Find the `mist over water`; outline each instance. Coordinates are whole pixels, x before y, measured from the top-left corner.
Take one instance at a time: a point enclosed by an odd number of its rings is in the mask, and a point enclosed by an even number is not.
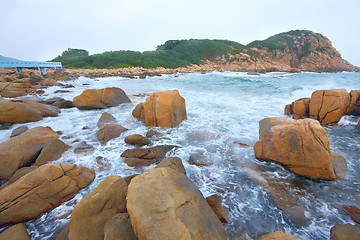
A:
[[[71,143],[76,140],[85,141],[95,147],[95,154],[88,156],[76,156],[71,148],[55,163],[66,162],[73,163],[91,168],[96,171],[96,179],[90,186],[80,191],[76,197],[53,210],[26,224],[32,239],[54,239],[59,231],[68,224],[73,207],[105,178],[112,175],[119,175],[123,177],[143,171],[154,166],[143,168],[131,168],[126,165],[120,155],[125,150],[133,147],[124,143],[124,138],[131,134],[145,134],[149,129],[130,115],[137,103],[144,102],[146,97],[133,96],[140,93],[150,94],[155,91],[177,89],[186,101],[188,120],[183,122],[179,127],[171,129],[154,128],[165,135],[166,139],[153,141],[153,145],[173,144],[182,147],[169,153],[169,156],[181,157],[187,172],[187,175],[199,188],[205,197],[218,192],[229,213],[230,223],[225,225],[229,239],[235,239],[241,234],[247,234],[248,239],[257,239],[264,234],[280,230],[303,239],[330,239],[330,227],[338,223],[353,223],[350,218],[338,207],[336,203],[360,205],[360,185],[360,130],[355,128],[359,118],[352,116],[344,116],[338,126],[326,127],[333,152],[341,154],[348,160],[349,174],[344,180],[328,181],[313,180],[297,176],[287,171],[277,164],[262,162],[255,159],[253,147],[258,138],[258,121],[266,117],[283,117],[284,106],[301,97],[310,97],[314,90],[344,88],[348,90],[359,89],[360,73],[303,73],[299,74],[283,73],[272,73],[257,75],[249,75],[245,73],[224,73],[214,72],[206,74],[167,75],[144,79],[104,78],[95,79],[81,78],[67,83],[75,86],[70,93],[53,93],[61,87],[51,87],[45,90],[46,98],[58,96],[70,100],[84,90],[91,88],[120,87],[128,94],[133,104],[127,104],[103,110],[80,111],[76,109],[63,109],[61,114],[54,118],[45,118],[39,122],[24,124],[31,128],[37,126],[50,126],[56,131],[62,131],[61,140],[74,147],[78,143]],[[307,226],[298,226],[285,214],[279,209],[274,201],[264,189],[251,181],[249,174],[262,181],[262,177],[248,167],[253,162],[267,169],[264,174],[283,186],[289,191],[301,196],[299,200],[307,210],[307,215],[311,220]],[[103,112],[108,112],[118,119],[120,125],[130,129],[119,137],[108,142],[105,146],[101,146],[95,136],[97,130],[96,123]],[[214,163],[210,166],[199,167],[188,164],[189,156],[196,153],[203,154]],[[0,140],[4,141],[9,138],[11,131],[20,125],[16,124],[11,129],[0,131]],[[109,164],[105,170],[96,162],[97,155],[107,159]],[[292,178],[302,184],[307,190],[296,187],[290,183]],[[246,143],[251,147],[242,147],[232,142]],[[89,130],[81,130],[85,126],[89,126]]]

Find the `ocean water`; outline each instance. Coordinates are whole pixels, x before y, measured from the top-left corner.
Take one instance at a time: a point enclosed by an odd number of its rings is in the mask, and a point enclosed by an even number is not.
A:
[[[277,164],[258,161],[254,156],[253,146],[258,139],[258,123],[262,118],[283,116],[284,106],[301,97],[310,97],[314,90],[343,88],[347,90],[359,89],[360,73],[304,73],[296,74],[280,72],[254,75],[244,73],[214,72],[205,74],[190,74],[168,75],[143,79],[127,79],[119,77],[91,79],[82,77],[74,81],[66,83],[76,86],[68,93],[53,93],[61,87],[51,87],[45,90],[44,97],[48,98],[57,96],[70,100],[84,90],[89,88],[120,87],[130,96],[132,103],[103,110],[80,111],[76,109],[63,109],[61,114],[54,118],[46,118],[38,122],[24,124],[31,128],[37,126],[50,126],[56,131],[63,131],[60,139],[73,147],[54,163],[67,162],[85,166],[96,170],[96,180],[88,187],[80,191],[76,197],[32,221],[26,223],[27,227],[32,239],[54,239],[59,231],[68,224],[73,207],[105,178],[112,175],[119,175],[123,177],[143,171],[154,166],[143,168],[131,168],[126,165],[120,155],[125,150],[132,147],[124,143],[124,138],[131,134],[145,134],[149,129],[130,115],[137,103],[145,101],[146,96],[135,96],[139,94],[149,94],[155,91],[177,89],[186,101],[188,119],[174,129],[154,128],[165,135],[166,139],[153,141],[153,145],[173,144],[182,147],[167,154],[182,158],[188,177],[197,185],[205,197],[215,193],[219,194],[229,214],[230,223],[224,225],[226,229],[229,239],[240,239],[241,235],[248,239],[257,239],[264,234],[280,230],[302,239],[330,239],[330,227],[338,223],[353,223],[349,216],[339,208],[338,203],[360,205],[360,130],[355,128],[359,117],[351,116],[344,116],[338,125],[326,128],[331,144],[332,151],[341,154],[347,159],[349,173],[345,179],[333,181],[312,180],[298,176],[287,171]],[[292,194],[298,196],[300,202],[306,209],[306,214],[310,221],[304,226],[297,225],[277,207],[276,203],[264,189],[253,182],[249,176],[256,177],[249,169],[252,163],[262,166],[265,170],[263,174],[274,181],[281,184]],[[95,136],[97,130],[96,123],[103,112],[110,113],[117,118],[120,124],[130,130],[121,136],[108,142],[105,146],[101,146]],[[95,147],[95,153],[90,156],[78,156],[72,153],[76,145],[75,140],[85,141]],[[196,153],[203,154],[214,163],[210,166],[199,167],[188,164],[189,156]],[[12,130],[20,125],[16,124],[11,129],[0,131],[1,142],[8,139]],[[108,162],[107,170],[102,169],[96,161],[97,156],[105,157]],[[235,141],[246,143],[251,147],[242,147],[233,143]],[[303,188],[290,184],[291,180],[296,180]],[[89,130],[81,130],[85,126],[89,126]]]

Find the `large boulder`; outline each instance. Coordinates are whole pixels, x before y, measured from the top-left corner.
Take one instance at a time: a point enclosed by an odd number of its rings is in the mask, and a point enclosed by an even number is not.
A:
[[[73,103],[77,108],[81,110],[100,109],[104,109],[109,107],[113,107],[123,103],[130,103],[131,101],[123,90],[119,88],[113,87],[112,88],[96,89],[88,89],[84,91],[78,96],[73,99]]]
[[[293,112],[293,118],[296,119],[300,119],[305,118],[309,116],[309,110],[310,98],[301,98],[299,99],[293,103],[293,108],[292,106]]]
[[[22,103],[9,101],[10,100],[1,100],[0,103],[0,123],[21,123],[38,121],[43,119],[43,117],[40,111],[28,105]]]
[[[39,156],[37,158],[34,165],[39,166],[45,164],[48,162],[57,160],[58,159],[62,156],[62,154],[70,148],[70,146],[66,145],[64,142],[59,139],[55,138],[56,139],[51,139],[47,141],[45,145],[42,149]]]
[[[132,115],[140,121],[144,121],[145,126],[164,127],[175,127],[179,125],[182,121],[187,119],[186,110],[185,99],[179,94],[178,90],[171,90],[169,91],[160,91],[152,93],[147,99],[146,97],[146,102],[138,104],[132,113]]]
[[[39,154],[42,148],[44,147],[48,140],[55,139],[59,137],[57,133],[52,130],[52,129],[44,127],[36,127],[29,130],[18,136],[10,138],[10,139],[4,142],[0,143],[0,178],[5,179],[9,179],[13,174],[18,169],[27,165],[35,160]]]
[[[119,137],[122,133],[128,130],[122,126],[117,124],[107,124],[99,130],[96,134],[97,139],[99,140],[102,145],[104,145],[109,141],[112,139]]]
[[[104,240],[135,240],[137,239],[131,224],[130,217],[128,213],[121,213],[116,215],[106,222],[104,229]]]
[[[26,227],[23,223],[19,223],[7,229],[1,233],[0,234],[0,240],[29,240],[31,239],[27,231]]]
[[[104,239],[104,229],[105,223],[118,213],[126,212],[126,203],[127,185],[123,178],[119,176],[110,176],[104,180],[90,193],[81,200],[75,207],[72,213],[69,224],[69,240],[79,240],[83,239],[90,240]]]
[[[309,112],[310,118],[316,119],[323,125],[331,124],[332,123],[336,123],[340,120],[342,116],[346,114],[348,107],[350,104],[350,96],[345,89],[336,89],[334,90],[320,90],[313,92],[310,101],[309,108]]]
[[[294,236],[285,233],[281,231],[275,231],[277,232],[267,234],[261,237],[260,240],[301,240],[301,239],[293,237]]]
[[[88,168],[81,166],[78,167],[74,164],[63,163],[59,164],[49,164],[43,165],[27,174],[22,177],[10,185],[0,190],[0,225],[22,222],[33,219],[46,212],[58,206],[62,203],[69,200],[75,196],[79,190],[84,188],[90,184],[95,178],[95,172]]]
[[[331,228],[330,234],[331,236],[331,240],[359,240],[360,238],[360,224],[353,225],[349,224],[336,224],[335,226]]]
[[[155,168],[147,171],[133,178],[128,187],[127,204],[127,208],[135,234],[138,239],[204,239],[227,239],[226,233],[224,228],[219,220],[195,185],[183,174],[175,170],[168,168]]]
[[[332,180],[345,177],[347,170],[346,160],[341,156],[330,152],[330,144],[326,132],[316,120],[308,119],[295,120],[286,118],[265,118],[259,122],[260,127],[259,134],[260,132],[259,141],[254,145],[255,156],[260,159],[268,161],[275,161],[281,163],[289,170],[297,174],[311,178]]]

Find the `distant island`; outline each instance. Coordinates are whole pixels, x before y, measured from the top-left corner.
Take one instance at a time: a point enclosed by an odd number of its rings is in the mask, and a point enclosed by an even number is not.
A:
[[[306,30],[296,30],[278,34],[261,41],[253,41],[247,45],[243,45],[233,41],[225,40],[194,39],[186,40],[168,40],[164,44],[157,46],[156,51],[111,51],[100,54],[89,55],[88,51],[81,49],[69,49],[51,61],[61,62],[65,68],[104,69],[112,69],[132,67],[152,68],[156,68],[160,67],[173,69],[181,67],[188,67],[194,65],[200,65],[206,69],[225,71],[241,71],[264,72],[278,71],[295,72],[303,71],[320,72],[360,71],[360,68],[351,64],[342,58],[340,53],[333,47],[331,41],[323,35]]]

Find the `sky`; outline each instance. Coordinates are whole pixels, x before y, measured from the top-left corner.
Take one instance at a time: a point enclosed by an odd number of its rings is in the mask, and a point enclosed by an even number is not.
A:
[[[314,31],[323,34],[331,40],[334,46],[342,55],[344,59],[355,65],[360,66],[360,0],[304,0],[300,1],[284,0],[110,0],[0,0],[0,55],[25,60],[35,60],[40,61],[51,60],[68,48],[75,48],[86,49],[92,54],[117,50],[133,50],[140,51],[155,50],[156,46],[161,44],[168,40],[181,39],[225,39],[247,44],[255,40],[262,40],[278,33],[297,29]]]

